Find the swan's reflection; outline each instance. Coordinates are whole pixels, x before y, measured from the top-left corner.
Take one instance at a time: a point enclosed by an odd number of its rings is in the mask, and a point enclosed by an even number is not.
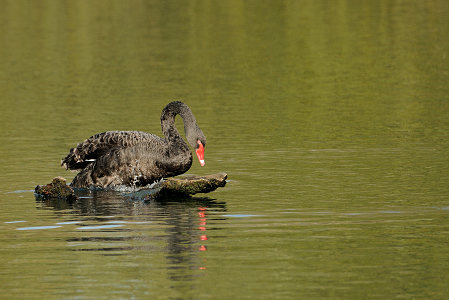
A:
[[[146,202],[124,198],[120,193],[109,191],[91,191],[81,195],[76,201],[52,200],[41,200],[37,202],[39,209],[50,209],[68,224],[74,224],[78,221],[75,233],[67,238],[67,242],[74,246],[72,250],[77,251],[97,251],[103,255],[126,255],[140,251],[163,252],[166,259],[166,266],[170,280],[179,281],[191,280],[192,275],[191,269],[206,269],[205,259],[201,257],[201,253],[207,250],[207,242],[209,238],[207,232],[209,215],[218,213],[222,215],[226,210],[226,204],[215,199],[203,198],[166,199],[162,201],[154,201]],[[106,225],[105,229],[87,230],[93,225]],[[123,225],[123,226],[108,227],[108,225]]]

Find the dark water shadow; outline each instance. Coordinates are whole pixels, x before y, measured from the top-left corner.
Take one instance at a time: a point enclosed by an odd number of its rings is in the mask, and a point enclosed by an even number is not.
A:
[[[70,210],[72,214],[83,216],[137,215],[146,214],[154,215],[158,213],[161,208],[169,209],[174,208],[178,209],[202,206],[213,208],[220,208],[225,209],[225,202],[220,202],[213,198],[207,197],[176,195],[156,200],[146,200],[146,197],[138,194],[134,197],[132,195],[110,190],[76,190],[77,199],[63,199],[55,198],[45,199],[36,197],[37,209],[47,209],[54,210],[55,213]]]

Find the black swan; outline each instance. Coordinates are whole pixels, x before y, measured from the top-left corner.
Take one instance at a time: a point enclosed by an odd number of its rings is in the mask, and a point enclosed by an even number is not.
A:
[[[195,150],[201,166],[204,166],[204,148],[206,144],[206,137],[198,126],[195,117],[187,105],[178,101],[170,102],[162,111],[161,118],[161,126],[165,139],[149,133],[138,131],[109,131],[93,135],[70,150],[69,154],[61,161],[61,166],[71,170],[81,170],[72,181],[71,186],[80,188],[93,187],[104,187],[124,186],[138,187],[145,186],[166,177],[171,177],[182,174],[190,169],[192,162],[192,155],[187,144],[180,135],[174,124],[176,115],[180,115],[183,120],[186,139]]]

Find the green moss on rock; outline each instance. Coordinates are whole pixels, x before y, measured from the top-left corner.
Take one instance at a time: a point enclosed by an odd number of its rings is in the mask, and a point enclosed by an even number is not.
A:
[[[50,184],[44,185],[38,185],[35,189],[35,193],[39,196],[45,198],[54,198],[69,199],[76,198],[74,191],[71,187],[66,184],[66,179],[62,177],[55,177]]]
[[[162,183],[162,192],[173,192],[181,194],[192,195],[198,193],[207,193],[213,191],[219,187],[223,187],[226,185],[227,173],[219,173],[211,175],[203,176],[191,176],[183,178],[170,178],[166,180]]]

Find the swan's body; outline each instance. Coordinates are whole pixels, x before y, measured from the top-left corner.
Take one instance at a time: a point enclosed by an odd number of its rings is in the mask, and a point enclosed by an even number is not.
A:
[[[111,187],[120,185],[133,186],[145,186],[166,177],[170,177],[185,173],[192,165],[192,155],[187,144],[179,134],[174,124],[175,117],[178,113],[183,118],[186,137],[189,143],[196,151],[200,164],[204,165],[204,147],[206,143],[206,138],[197,124],[196,120],[188,106],[181,102],[177,101],[168,104],[162,111],[161,120],[162,130],[165,138],[139,131],[109,131],[97,134],[78,144],[76,148],[72,148],[67,156],[62,160],[61,165],[67,169],[76,170],[81,170],[72,181],[71,186],[76,187]]]

